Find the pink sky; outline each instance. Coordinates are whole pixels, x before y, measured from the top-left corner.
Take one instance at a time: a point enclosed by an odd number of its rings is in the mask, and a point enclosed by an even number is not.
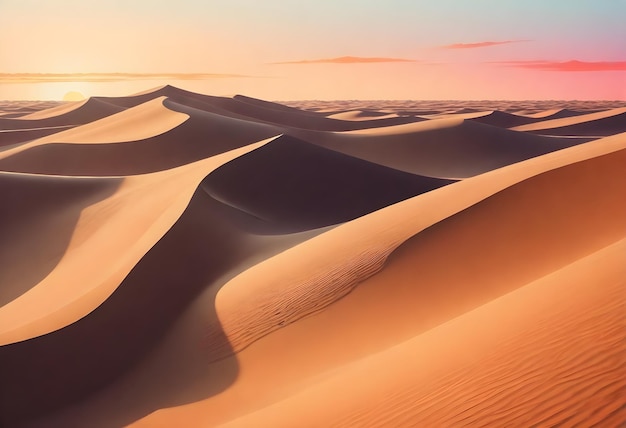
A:
[[[621,20],[626,14],[626,1],[517,1],[485,0],[480,2],[397,0],[382,2],[339,0],[335,2],[266,0],[232,0],[228,2],[158,1],[109,2],[6,0],[0,2],[0,99],[58,99],[71,90],[87,95],[125,95],[167,83],[200,92],[224,95],[239,93],[272,100],[328,99],[626,99],[626,30]]]

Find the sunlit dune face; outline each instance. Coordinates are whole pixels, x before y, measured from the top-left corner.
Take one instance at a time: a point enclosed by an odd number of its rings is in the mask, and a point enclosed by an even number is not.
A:
[[[84,100],[85,96],[81,93],[76,91],[71,91],[66,93],[63,97],[63,101],[77,101]]]

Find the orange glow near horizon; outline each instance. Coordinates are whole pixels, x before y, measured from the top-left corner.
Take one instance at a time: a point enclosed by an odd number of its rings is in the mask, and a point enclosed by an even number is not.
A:
[[[626,54],[622,41],[626,39],[626,29],[618,18],[626,12],[626,4],[549,3],[533,0],[523,2],[471,4],[447,1],[424,3],[405,0],[320,2],[305,0],[290,8],[284,1],[268,0],[261,4],[250,0],[234,0],[222,3],[181,1],[174,3],[143,0],[114,4],[68,0],[48,2],[6,0],[0,4],[0,99],[61,99],[69,90],[89,95],[125,95],[168,83],[215,95],[239,93],[272,100],[339,99],[626,99]]]

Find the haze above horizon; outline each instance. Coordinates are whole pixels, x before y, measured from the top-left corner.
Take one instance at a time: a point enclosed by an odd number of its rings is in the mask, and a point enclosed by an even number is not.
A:
[[[219,95],[239,93],[271,100],[338,99],[496,99],[519,100],[537,99],[626,100],[626,30],[620,19],[626,15],[626,2],[620,0],[594,1],[506,1],[486,0],[481,2],[392,0],[385,2],[342,0],[333,2],[268,0],[261,3],[250,0],[219,2],[178,1],[84,2],[73,0],[2,0],[0,8],[0,99],[61,99],[72,90],[86,95],[120,96],[168,83],[193,91]]]

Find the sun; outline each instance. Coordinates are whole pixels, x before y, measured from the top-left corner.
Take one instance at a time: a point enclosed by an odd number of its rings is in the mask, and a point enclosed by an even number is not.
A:
[[[75,91],[71,91],[66,93],[63,97],[63,101],[80,101],[85,99],[85,97],[82,93]]]

